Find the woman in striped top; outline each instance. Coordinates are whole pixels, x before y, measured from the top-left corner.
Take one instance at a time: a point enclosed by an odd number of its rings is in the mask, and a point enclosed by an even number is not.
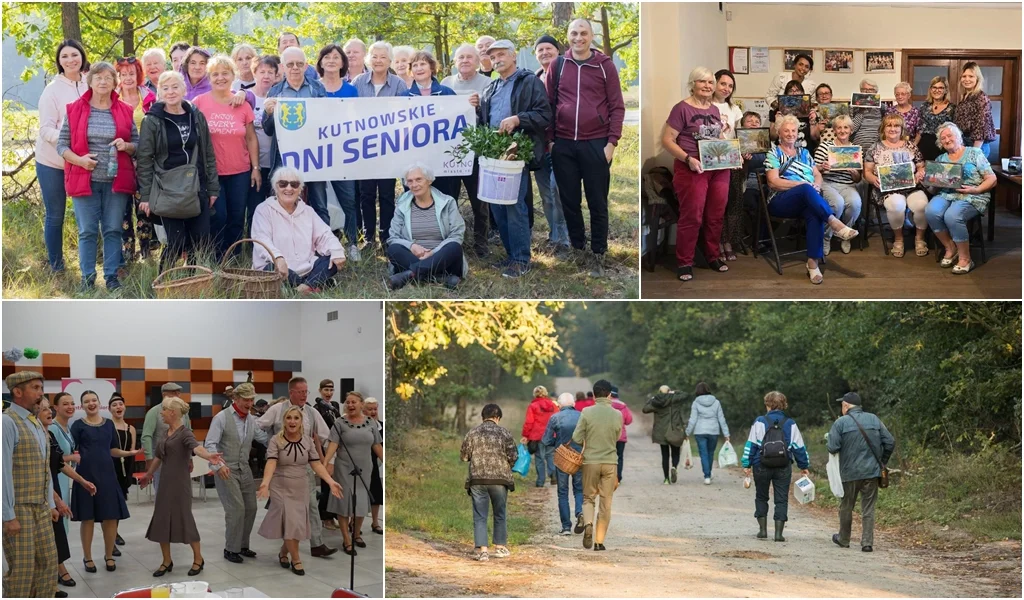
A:
[[[822,195],[842,222],[849,226],[853,226],[861,215],[862,199],[856,184],[861,181],[861,172],[857,170],[830,170],[829,151],[833,146],[847,146],[852,145],[850,138],[853,126],[851,118],[847,115],[839,115],[833,119],[831,130],[834,134],[827,140],[823,138],[814,155],[815,162],[822,173],[823,182],[821,191]],[[824,255],[829,255],[832,230],[826,228],[824,242]],[[842,239],[841,249],[844,254],[851,252],[851,241]]]
[[[793,115],[785,115],[777,119],[776,126],[779,137],[778,145],[774,146],[767,156],[765,166],[768,183],[771,193],[768,199],[768,210],[771,215],[781,218],[804,218],[806,222],[807,261],[806,266],[810,283],[819,284],[824,280],[817,263],[823,256],[824,231],[826,227],[830,229],[843,240],[850,240],[859,235],[857,231],[843,224],[834,214],[828,203],[821,195],[822,177],[806,149],[796,146],[800,122]]]

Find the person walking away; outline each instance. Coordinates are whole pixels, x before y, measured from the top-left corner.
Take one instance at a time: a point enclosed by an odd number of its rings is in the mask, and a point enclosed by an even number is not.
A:
[[[856,392],[850,392],[835,401],[841,403],[842,415],[832,426],[828,434],[827,448],[830,454],[840,453],[840,471],[844,492],[839,511],[840,531],[832,536],[832,542],[844,548],[849,548],[854,508],[859,493],[861,497],[862,532],[861,549],[865,552],[873,552],[873,534],[875,519],[875,506],[883,466],[887,464],[895,448],[895,440],[877,415],[863,411],[861,397]]]
[[[623,427],[619,438],[616,443],[617,461],[617,482],[621,483],[623,470],[624,452],[627,441],[627,436],[626,427],[632,423],[633,419],[631,411],[627,405],[619,399],[617,387],[613,386],[611,394],[612,402],[612,406],[622,414],[623,418]]]
[[[582,447],[571,439],[581,413],[574,408],[575,399],[571,393],[562,393],[558,398],[559,411],[550,417],[541,442],[553,454],[558,445],[568,444],[572,449],[578,452],[582,451]],[[582,533],[584,529],[582,484],[583,476],[582,469],[571,475],[556,467],[557,487],[557,494],[561,527],[560,535],[572,535],[568,496],[570,477],[573,490],[576,522],[575,533]]]
[[[475,560],[489,561],[487,529],[488,508],[493,509],[493,534],[492,538],[495,558],[504,558],[511,555],[507,545],[507,494],[515,489],[511,468],[519,457],[511,432],[499,425],[502,415],[501,407],[494,403],[485,405],[481,411],[482,423],[468,432],[464,439],[460,453],[461,461],[469,463],[465,487],[472,500],[473,509]]]
[[[664,485],[677,483],[681,445],[690,443],[685,433],[686,422],[683,412],[683,403],[687,397],[685,393],[672,391],[668,385],[662,385],[659,389],[659,393],[651,397],[642,409],[643,414],[654,414],[654,424],[652,430],[652,442],[659,445],[661,449]]]
[[[526,417],[522,431],[521,443],[526,444],[535,458],[535,463],[537,474],[536,487],[543,487],[545,482],[545,473],[549,474],[552,484],[556,484],[556,478],[553,459],[553,454],[548,451],[548,447],[541,442],[550,419],[557,410],[557,406],[548,396],[548,392],[544,386],[536,386],[533,391],[534,397],[527,409]]]
[[[611,163],[622,131],[625,109],[618,73],[611,58],[591,48],[594,35],[591,23],[585,19],[577,19],[570,23],[567,35],[571,49],[548,69],[546,87],[549,101],[554,111],[548,137],[554,172],[571,243],[579,258],[585,257],[586,232],[583,218],[581,185],[585,189],[591,224],[591,246],[593,253],[591,277],[603,277],[608,234],[608,199]]]
[[[583,479],[584,509],[584,527],[583,547],[597,551],[607,550],[603,544],[611,519],[612,499],[617,483],[617,457],[615,446],[623,427],[622,413],[611,406],[611,384],[605,380],[600,380],[594,384],[595,405],[584,409],[573,434],[573,441],[584,446]],[[594,517],[596,500],[599,495],[601,500],[595,529]]]
[[[802,436],[794,420],[786,417],[784,412],[788,407],[787,397],[776,390],[765,395],[766,416],[756,417],[745,445],[741,463],[747,477],[753,471],[755,486],[755,518],[759,525],[758,539],[767,539],[767,521],[769,488],[774,488],[774,506],[775,542],[785,542],[783,532],[788,516],[788,499],[792,476],[792,461],[796,462],[803,476],[808,476],[809,458]]]
[[[2,511],[3,551],[10,570],[4,574],[2,589],[4,597],[55,597],[58,588],[53,568],[59,563],[52,523],[59,520],[49,473],[49,437],[36,416],[43,398],[43,375],[33,371],[21,371],[8,376],[5,381],[11,396],[11,405],[2,415],[2,473],[4,494]]]
[[[697,442],[704,478],[704,485],[710,485],[713,459],[719,435],[724,436],[726,443],[731,439],[720,401],[710,393],[710,387],[704,382],[699,382],[695,390],[695,398],[692,404],[690,417],[686,430],[687,437],[694,435]]]

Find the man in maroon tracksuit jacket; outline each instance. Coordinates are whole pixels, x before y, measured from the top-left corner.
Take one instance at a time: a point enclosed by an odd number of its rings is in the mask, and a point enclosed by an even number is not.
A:
[[[594,254],[591,276],[603,276],[608,232],[608,197],[610,181],[610,168],[615,148],[621,135],[625,111],[618,73],[611,58],[591,48],[593,33],[591,22],[578,18],[570,24],[568,30],[569,50],[548,68],[546,88],[555,115],[547,138],[554,143],[551,150],[555,177],[572,246],[578,251],[584,251],[586,239],[582,210],[582,186],[585,190],[591,219],[591,247]]]

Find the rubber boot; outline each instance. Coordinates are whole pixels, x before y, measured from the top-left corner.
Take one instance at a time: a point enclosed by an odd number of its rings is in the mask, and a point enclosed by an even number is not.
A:
[[[784,542],[787,540],[782,536],[785,524],[785,521],[774,521],[775,525],[775,532],[774,541],[779,542]]]
[[[767,531],[767,517],[757,517],[757,521],[759,526],[759,531],[757,535],[757,539],[767,539],[768,536]]]

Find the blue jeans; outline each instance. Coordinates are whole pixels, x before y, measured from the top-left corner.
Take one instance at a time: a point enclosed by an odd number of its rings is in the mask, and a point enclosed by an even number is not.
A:
[[[579,469],[574,475],[570,475],[556,468],[557,484],[557,494],[560,518],[562,530],[570,529],[572,525],[572,517],[581,515],[583,511],[582,478],[582,469]],[[568,496],[570,477],[572,484],[575,510],[574,513],[570,513],[570,509]]]
[[[711,476],[714,452],[717,445],[718,435],[699,434],[694,436],[696,440],[704,478],[710,478]]]
[[[474,547],[481,547],[488,546],[488,533],[487,520],[489,507],[493,507],[493,532],[492,539],[494,545],[505,546],[507,541],[506,506],[508,490],[504,485],[471,485],[470,490],[470,495],[472,499],[474,522]]]
[[[63,228],[67,198],[64,181],[64,170],[36,163],[36,174],[40,187],[45,212],[44,227],[44,242],[47,250],[49,266],[55,272],[63,271],[65,267],[63,255]]]
[[[246,206],[245,228],[246,236],[251,237],[252,223],[253,218],[256,208],[265,200],[270,196],[273,195],[270,180],[271,173],[269,168],[261,168],[261,183],[260,187],[250,186],[247,197]]]
[[[970,203],[962,200],[952,201],[938,194],[929,201],[925,212],[929,227],[936,233],[949,231],[951,237],[955,243],[964,243],[969,241],[967,222],[981,213]]]
[[[344,232],[349,244],[358,244],[358,234],[356,188],[355,181],[331,181],[330,183],[339,202],[345,217]],[[330,224],[329,218],[325,223]]]
[[[536,453],[533,458],[537,474],[536,486],[544,486],[546,476],[555,475],[555,468],[553,459],[554,449],[549,447],[542,443],[538,443],[538,448]]]
[[[287,282],[290,287],[296,287],[301,284],[305,284],[310,287],[317,288],[321,286],[337,273],[337,267],[334,265],[329,256],[318,256],[311,270],[305,275],[300,275],[290,269],[288,271]],[[272,262],[264,267],[264,271],[275,271],[275,265]]]
[[[818,260],[823,259],[824,231],[829,217],[834,215],[833,210],[825,199],[809,184],[801,184],[795,188],[776,194],[768,204],[768,210],[771,215],[782,218],[803,218],[805,222],[807,253],[807,258]]]
[[[98,238],[102,234],[103,244],[103,272],[107,282],[116,281],[118,268],[122,257],[121,228],[125,206],[129,200],[129,194],[112,192],[112,182],[100,182],[91,182],[92,195],[85,197],[73,197],[72,201],[78,227],[79,263],[83,280],[95,281]]]
[[[538,189],[542,199],[544,213],[550,229],[548,240],[555,244],[568,247],[570,243],[568,231],[561,203],[552,165],[552,159],[550,153],[546,153],[541,160],[541,168],[534,173]]]
[[[530,188],[529,170],[524,168],[517,204],[511,205],[490,204],[490,208],[503,245],[510,260],[522,264],[529,264],[531,248],[531,233],[528,218],[528,211],[526,201],[527,192]]]
[[[327,206],[327,201],[326,182],[320,181],[318,182],[310,182],[306,183],[307,195],[306,200],[309,205],[325,224],[329,226],[330,222],[329,212]]]
[[[245,214],[249,198],[251,176],[249,171],[232,175],[219,175],[220,192],[214,206],[214,211],[211,216],[210,228],[218,260],[223,256],[228,247],[242,238],[246,218]],[[239,251],[236,246],[235,252]]]

